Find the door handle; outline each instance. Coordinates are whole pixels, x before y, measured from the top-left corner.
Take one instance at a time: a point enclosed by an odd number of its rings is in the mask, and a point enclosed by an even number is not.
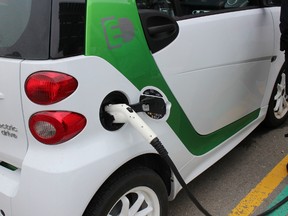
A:
[[[173,33],[177,28],[178,27],[174,24],[164,24],[166,25],[162,25],[156,26],[148,27],[148,32],[151,37],[154,37],[161,34],[165,33],[170,34],[168,33]]]
[[[179,27],[175,19],[169,15],[165,13],[153,10],[141,9],[139,12],[140,17],[144,32],[146,39],[147,42],[151,52],[154,53],[162,49],[170,44],[178,35],[179,31]]]

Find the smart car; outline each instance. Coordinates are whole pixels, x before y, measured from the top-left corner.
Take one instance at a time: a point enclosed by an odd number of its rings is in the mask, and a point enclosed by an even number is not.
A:
[[[105,108],[110,105],[125,104],[133,109],[159,138],[186,183],[194,179],[231,150],[261,123],[273,128],[282,124],[287,118],[286,72],[284,66],[284,55],[279,49],[279,7],[276,2],[259,0],[65,0],[0,0],[0,216],[71,216],[136,215],[163,216],[167,215],[168,200],[173,200],[182,188],[168,165],[158,153],[130,123],[117,123]]]

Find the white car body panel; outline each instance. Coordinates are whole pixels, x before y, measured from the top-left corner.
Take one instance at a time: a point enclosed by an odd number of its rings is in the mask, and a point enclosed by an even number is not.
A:
[[[185,112],[197,132],[203,135],[211,133],[229,124],[254,111],[260,107],[264,96],[264,92],[267,82],[274,46],[274,37],[273,20],[271,15],[269,9],[252,9],[189,19],[178,21],[180,32],[178,38],[171,44],[154,55],[157,64],[166,80]]]

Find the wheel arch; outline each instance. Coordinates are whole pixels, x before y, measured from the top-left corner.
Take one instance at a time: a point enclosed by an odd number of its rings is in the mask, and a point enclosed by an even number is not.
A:
[[[166,187],[168,197],[171,192],[171,171],[169,167],[159,155],[150,153],[151,154],[146,154],[138,156],[132,159],[121,166],[111,174],[101,186],[95,193],[86,207],[86,209],[88,208],[91,203],[92,205],[93,198],[97,196],[98,194],[105,193],[105,190],[103,190],[107,184],[108,184],[115,180],[119,173],[123,172],[125,170],[140,167],[145,167],[150,169],[157,173],[163,181]]]
[[[141,166],[143,166],[149,168],[153,170],[160,176],[164,183],[166,187],[168,195],[170,194],[171,190],[171,170],[167,163],[157,154],[145,154],[147,155],[142,155],[133,159],[122,166],[120,169],[127,167],[127,169],[131,163],[131,165],[135,164]]]

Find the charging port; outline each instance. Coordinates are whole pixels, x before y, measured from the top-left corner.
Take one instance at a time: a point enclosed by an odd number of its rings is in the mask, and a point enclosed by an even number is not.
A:
[[[129,102],[126,96],[122,93],[118,91],[113,91],[106,96],[102,102],[99,113],[100,119],[102,125],[106,130],[113,131],[120,129],[124,124],[117,123],[113,123],[114,119],[113,117],[104,110],[107,105],[112,104],[129,104]]]

